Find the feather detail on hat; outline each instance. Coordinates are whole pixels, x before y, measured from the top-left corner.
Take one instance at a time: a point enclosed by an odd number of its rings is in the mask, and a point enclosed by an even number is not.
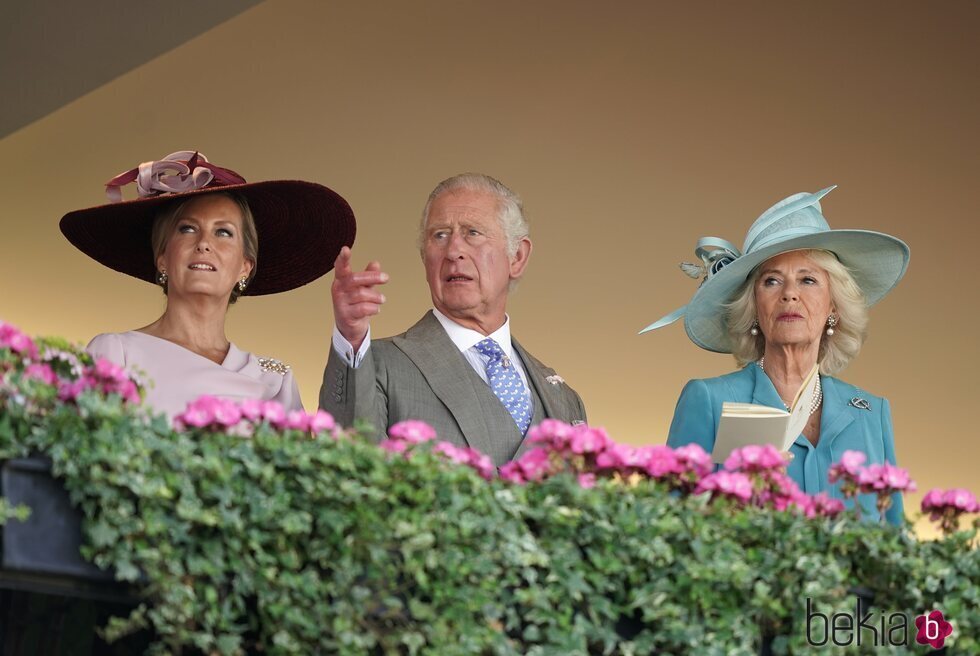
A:
[[[693,279],[699,279],[706,275],[706,269],[704,265],[702,265],[686,262],[682,262],[678,265],[684,274]]]

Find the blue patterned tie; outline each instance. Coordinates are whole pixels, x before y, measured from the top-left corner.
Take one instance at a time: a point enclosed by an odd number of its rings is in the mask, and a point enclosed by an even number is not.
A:
[[[511,362],[504,354],[500,346],[493,339],[487,338],[476,344],[475,348],[483,355],[489,358],[486,367],[487,378],[491,389],[514,419],[522,435],[526,433],[531,419],[531,410],[525,387],[519,374]]]

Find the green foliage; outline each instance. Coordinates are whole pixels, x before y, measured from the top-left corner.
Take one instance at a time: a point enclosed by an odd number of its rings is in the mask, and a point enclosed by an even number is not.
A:
[[[971,654],[980,652],[980,570],[975,529],[936,542],[918,542],[905,531],[852,518],[816,519],[676,495],[648,481],[633,485],[602,479],[593,489],[582,489],[570,475],[522,486],[487,480],[422,448],[410,458],[389,454],[351,434],[335,439],[261,425],[250,439],[205,431],[174,432],[162,417],[150,417],[114,395],[81,394],[76,405],[49,403],[40,413],[14,401],[0,408],[0,451],[5,457],[43,453],[84,516],[84,556],[142,588],[145,602],[127,618],[116,618],[106,630],[110,637],[148,626],[158,635],[160,652],[307,654],[756,654],[767,639],[777,654],[809,653],[803,625],[807,597],[825,613],[853,611],[852,585],[861,584],[874,592],[874,608],[916,616],[935,607],[956,627],[947,653]],[[912,632],[905,653],[923,653]],[[827,653],[853,653],[840,647]]]

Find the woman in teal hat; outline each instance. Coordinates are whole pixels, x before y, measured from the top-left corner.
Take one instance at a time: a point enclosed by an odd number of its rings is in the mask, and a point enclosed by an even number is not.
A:
[[[689,304],[647,327],[643,332],[665,326],[683,316],[686,333],[695,344],[710,351],[733,354],[740,369],[721,377],[689,381],[681,393],[669,431],[668,445],[675,447],[693,442],[712,452],[724,402],[751,403],[779,408],[789,407],[815,363],[820,365],[818,382],[807,400],[809,416],[805,427],[790,448],[789,476],[809,495],[824,491],[840,497],[828,480],[828,468],[848,450],[864,452],[868,463],[896,463],[889,402],[835,378],[859,352],[867,333],[867,309],[887,294],[903,276],[909,261],[909,247],[896,237],[865,230],[831,230],[823,216],[819,202],[834,186],[813,194],[803,192],[784,199],[763,213],[750,228],[742,250],[719,238],[701,238],[696,250],[702,265],[681,265],[689,275],[705,278]],[[896,494],[885,518],[892,523],[901,523],[903,515],[901,495]],[[879,517],[872,494],[859,498],[864,516]]]

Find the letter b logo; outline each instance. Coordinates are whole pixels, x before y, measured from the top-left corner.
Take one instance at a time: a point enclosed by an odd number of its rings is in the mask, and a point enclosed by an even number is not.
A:
[[[915,618],[915,625],[917,629],[916,642],[923,645],[927,644],[936,649],[942,648],[947,637],[952,634],[953,630],[952,626],[944,617],[941,611],[935,610]]]

